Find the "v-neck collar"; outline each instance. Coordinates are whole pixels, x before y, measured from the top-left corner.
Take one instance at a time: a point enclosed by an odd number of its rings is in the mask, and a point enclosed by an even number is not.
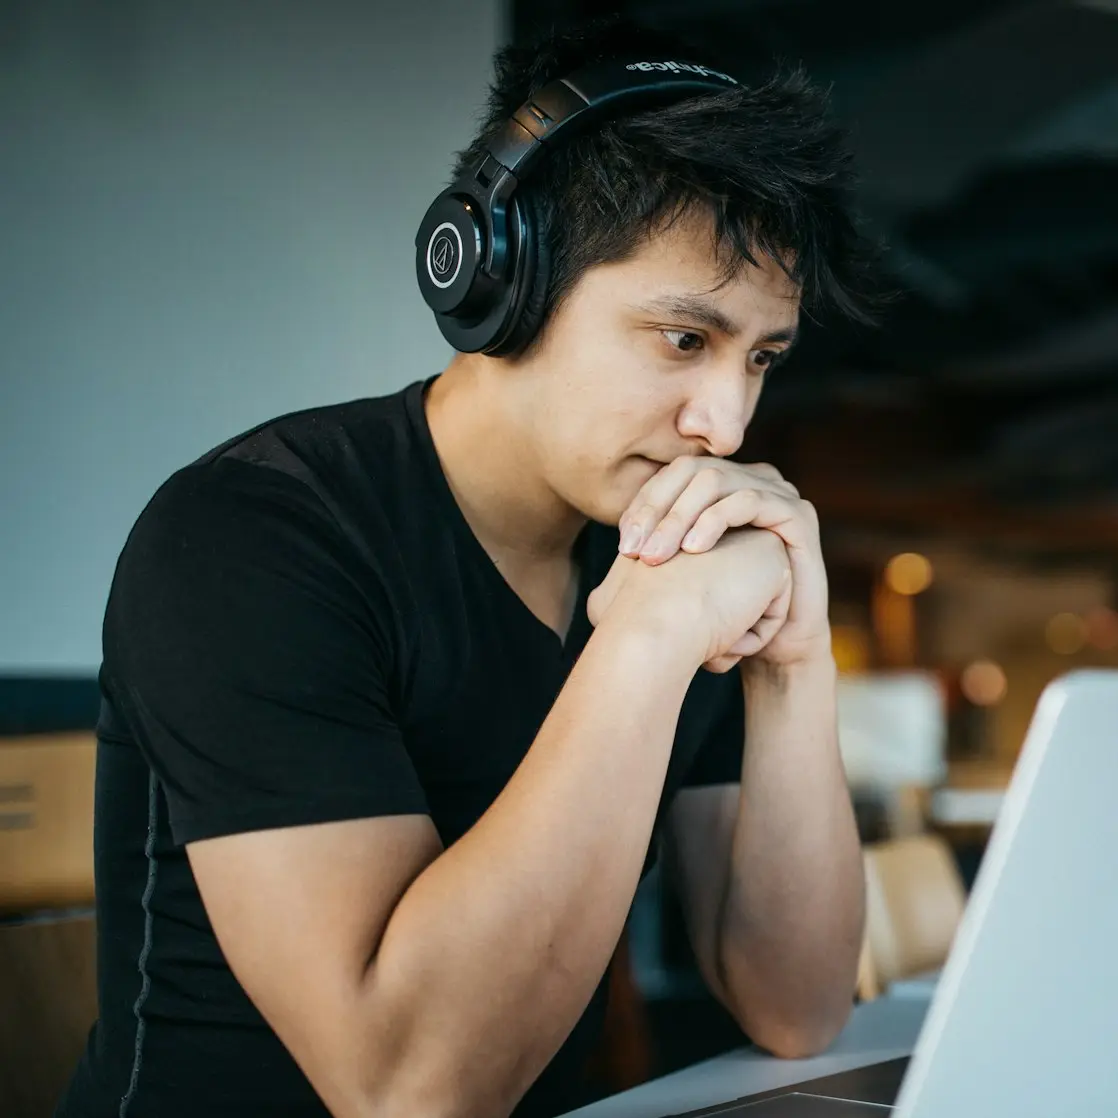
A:
[[[586,613],[586,602],[590,592],[591,566],[591,550],[588,546],[591,524],[587,523],[576,538],[572,551],[572,557],[576,565],[578,587],[574,609],[564,638],[535,614],[505,578],[468,523],[453,493],[439,457],[427,419],[424,402],[427,391],[440,374],[436,374],[423,381],[418,381],[407,387],[403,392],[405,409],[422,454],[424,468],[436,497],[455,535],[466,552],[499,586],[494,592],[508,596],[514,605],[543,635],[554,643],[566,659],[580,650],[588,634],[589,623]]]

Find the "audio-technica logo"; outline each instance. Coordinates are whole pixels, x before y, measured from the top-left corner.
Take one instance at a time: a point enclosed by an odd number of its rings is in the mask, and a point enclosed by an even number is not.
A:
[[[432,254],[432,261],[435,273],[442,279],[453,269],[455,259],[455,252],[453,243],[447,235],[443,233],[435,243]]]
[[[426,262],[430,279],[439,288],[449,287],[457,278],[461,265],[463,254],[461,236],[457,228],[450,222],[444,222],[435,229],[429,241]]]
[[[698,64],[685,63],[669,60],[654,62],[648,61],[631,63],[626,65],[626,69],[645,72],[658,71],[668,71],[674,73],[692,73],[705,77],[711,77],[725,81],[734,85],[739,85],[738,81],[729,75]]]

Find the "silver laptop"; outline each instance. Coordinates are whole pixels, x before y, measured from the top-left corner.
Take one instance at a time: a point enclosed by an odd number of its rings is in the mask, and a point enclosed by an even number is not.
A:
[[[779,1095],[706,1108],[698,1114],[754,1118],[1087,1118],[1118,1115],[1118,671],[1077,671],[1050,684],[1040,699],[964,915],[911,1060],[894,1069],[901,1085],[894,1104],[857,1092],[854,1081],[870,1069],[790,1087]]]

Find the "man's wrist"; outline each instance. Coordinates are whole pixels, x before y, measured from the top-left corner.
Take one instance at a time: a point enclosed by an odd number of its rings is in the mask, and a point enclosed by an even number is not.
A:
[[[637,603],[615,603],[598,626],[597,633],[601,638],[617,645],[621,654],[635,656],[649,665],[659,665],[666,671],[681,671],[688,680],[698,671],[706,656],[706,650],[669,610],[651,601],[644,609]]]
[[[744,658],[740,665],[743,682],[747,692],[762,691],[777,694],[808,688],[823,687],[833,687],[838,673],[829,641],[803,657],[789,662],[772,662],[758,656]]]
[[[743,662],[741,668],[746,717],[746,737],[755,747],[746,750],[747,759],[752,753],[754,761],[775,749],[784,756],[818,756],[818,750],[837,751],[837,669],[833,656],[828,652],[809,659],[798,659],[793,663]]]

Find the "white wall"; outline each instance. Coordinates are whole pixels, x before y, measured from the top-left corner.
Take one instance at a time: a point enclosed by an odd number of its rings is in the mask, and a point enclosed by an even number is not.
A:
[[[165,476],[222,439],[273,415],[306,406],[389,391],[442,367],[449,353],[415,287],[412,238],[420,216],[448,174],[451,152],[468,141],[504,24],[502,0],[365,0],[243,0],[203,3],[164,0],[100,5],[28,0],[7,8],[20,15],[0,45],[0,674],[92,673],[100,661],[100,624],[115,560],[136,514]]]

